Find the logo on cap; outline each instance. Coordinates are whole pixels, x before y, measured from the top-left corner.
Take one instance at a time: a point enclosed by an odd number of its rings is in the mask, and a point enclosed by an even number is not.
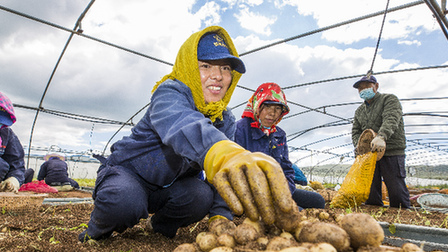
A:
[[[224,41],[219,35],[216,34],[212,37],[216,39],[216,42],[212,43],[216,46],[222,46],[228,49],[227,46]]]

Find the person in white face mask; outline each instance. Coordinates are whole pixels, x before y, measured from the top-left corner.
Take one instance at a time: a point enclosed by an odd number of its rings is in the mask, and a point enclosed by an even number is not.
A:
[[[392,94],[383,94],[378,92],[379,84],[373,75],[366,75],[359,80],[352,86],[358,90],[360,98],[364,100],[363,104],[359,106],[355,112],[352,129],[352,141],[355,147],[363,131],[370,128],[378,134],[371,142],[372,151],[385,152],[383,157],[377,161],[373,180],[369,197],[365,204],[383,206],[382,195],[382,181],[384,180],[389,193],[389,201],[391,207],[410,208],[409,192],[406,185],[405,154],[406,142],[402,112],[402,107],[398,98]]]

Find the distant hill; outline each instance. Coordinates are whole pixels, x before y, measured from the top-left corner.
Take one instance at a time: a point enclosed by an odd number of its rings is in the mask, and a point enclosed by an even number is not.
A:
[[[424,178],[439,179],[448,180],[448,165],[427,166],[423,165],[416,166],[406,166],[407,177],[415,177]],[[346,175],[350,169],[351,165],[343,164],[329,164],[325,165],[315,166],[310,166],[300,167],[303,172],[307,175],[324,176],[322,177],[333,176],[338,177]]]

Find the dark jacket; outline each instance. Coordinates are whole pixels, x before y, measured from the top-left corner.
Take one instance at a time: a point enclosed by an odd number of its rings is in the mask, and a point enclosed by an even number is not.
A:
[[[405,154],[406,142],[402,112],[402,107],[398,98],[392,94],[386,94],[376,93],[370,105],[366,101],[356,109],[352,129],[352,141],[355,147],[362,132],[366,129],[372,129],[380,135],[384,137],[386,142],[386,147],[385,156],[403,155]]]
[[[37,179],[39,180],[43,180],[45,179],[46,184],[50,185],[53,183],[59,183],[70,182],[70,180],[68,176],[68,167],[66,162],[56,157],[51,157],[50,159],[42,164],[39,171]]]
[[[252,118],[244,117],[237,122],[235,137],[235,142],[242,146],[244,148],[253,152],[262,152],[272,157],[280,164],[287,179],[292,194],[295,190],[294,175],[294,170],[290,161],[288,147],[286,141],[286,133],[280,127],[276,126],[277,130],[268,136],[264,133],[259,128],[251,127],[251,123],[255,121]]]
[[[25,170],[24,155],[24,151],[22,146],[18,138],[15,134],[12,129],[8,127],[5,127],[0,130],[1,143],[0,150],[0,182],[10,177],[14,177],[18,180],[20,184],[24,184],[24,174]]]
[[[235,128],[235,118],[229,110],[223,112],[223,121],[218,120],[214,123],[197,110],[190,89],[179,81],[167,80],[157,88],[152,97],[150,106],[143,118],[132,129],[132,134],[115,143],[111,148],[112,152],[107,161],[107,165],[120,165],[137,174],[150,184],[160,187],[169,187],[176,179],[188,176],[197,176],[202,172],[205,157],[209,149],[216,143],[222,140],[233,140]]]

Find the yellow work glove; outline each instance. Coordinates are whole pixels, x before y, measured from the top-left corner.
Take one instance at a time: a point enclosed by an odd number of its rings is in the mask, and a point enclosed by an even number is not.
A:
[[[379,152],[383,152],[384,151],[386,147],[386,143],[383,136],[379,135],[378,135],[374,137],[371,142],[371,146],[372,152],[376,152],[375,151]]]
[[[11,192],[18,193],[19,187],[20,189],[20,184],[18,180],[14,177],[10,177],[5,180],[1,182],[0,187],[0,191],[7,192]]]
[[[271,157],[265,154],[258,152],[253,153],[246,150],[237,144],[229,140],[223,140],[213,145],[206,155],[204,162],[204,168],[208,181],[214,185],[221,196],[235,214],[240,216],[244,211],[251,220],[256,221],[261,217],[266,224],[273,224],[275,220],[275,211],[274,204],[281,212],[288,213],[298,210],[292,198],[287,181],[279,164]]]

